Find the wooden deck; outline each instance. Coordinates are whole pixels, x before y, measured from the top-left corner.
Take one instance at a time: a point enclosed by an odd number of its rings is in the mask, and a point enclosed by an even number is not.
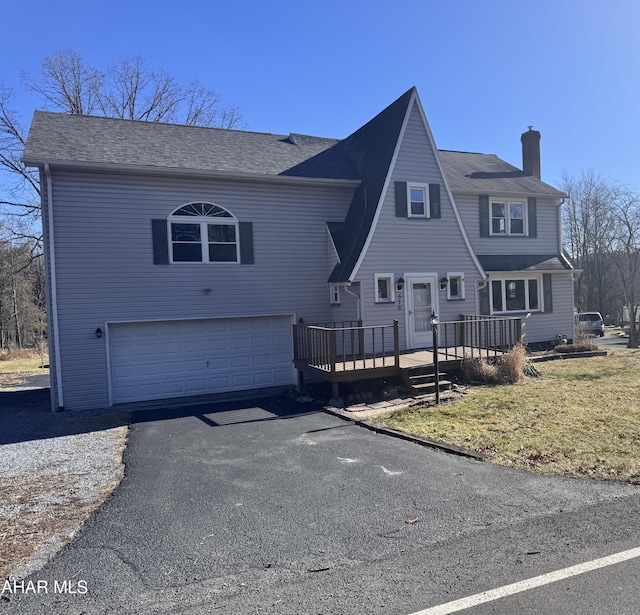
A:
[[[332,383],[335,397],[338,390],[338,383],[384,377],[407,376],[407,372],[421,368],[427,371],[434,365],[434,352],[429,348],[400,352],[399,347],[398,320],[391,325],[370,327],[363,327],[361,322],[351,323],[332,323],[320,325],[293,324],[294,354],[294,364],[299,373],[302,384],[304,372]],[[510,348],[520,339],[521,319],[509,318],[479,317],[464,317],[459,321],[440,324],[440,342],[451,340],[453,344],[444,344],[438,350],[438,363],[440,371],[456,369],[465,357],[497,357]]]

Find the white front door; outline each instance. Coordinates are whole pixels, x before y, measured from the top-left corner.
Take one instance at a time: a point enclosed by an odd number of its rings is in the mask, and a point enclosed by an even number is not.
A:
[[[425,274],[406,275],[406,311],[407,333],[407,348],[416,348],[433,347],[433,335],[429,319],[432,313],[438,311],[437,300],[437,275]]]

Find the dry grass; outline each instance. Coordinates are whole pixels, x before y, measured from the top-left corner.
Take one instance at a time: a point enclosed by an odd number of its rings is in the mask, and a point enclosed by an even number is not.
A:
[[[463,398],[439,407],[424,407],[400,411],[381,421],[384,425],[486,453],[493,463],[551,474],[611,479],[640,484],[640,350],[615,349],[606,357],[571,359],[537,364],[542,376],[516,385],[482,386],[472,387]]]
[[[598,346],[592,343],[575,343],[573,344],[561,344],[557,346],[552,350],[557,353],[565,353],[584,352],[597,351],[601,349]]]
[[[48,355],[42,356],[32,350],[19,352],[13,351],[9,353],[6,351],[0,351],[0,388],[5,388],[19,386],[25,381],[25,378],[31,375],[38,375],[49,374],[48,361]]]
[[[517,344],[505,355],[492,361],[479,357],[465,359],[462,363],[462,370],[465,381],[470,382],[486,384],[514,384],[520,382],[524,379],[524,372],[527,362],[527,355],[526,350],[523,344]]]

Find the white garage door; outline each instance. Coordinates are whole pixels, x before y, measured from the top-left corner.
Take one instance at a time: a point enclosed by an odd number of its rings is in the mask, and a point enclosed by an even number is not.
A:
[[[112,398],[114,403],[170,398],[284,385],[289,385],[293,382],[291,317],[277,317],[214,319],[116,324],[109,325]]]

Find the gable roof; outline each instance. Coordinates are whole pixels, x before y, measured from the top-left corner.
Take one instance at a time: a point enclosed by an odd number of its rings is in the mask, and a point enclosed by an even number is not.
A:
[[[344,140],[343,144],[363,181],[354,193],[344,224],[338,225],[329,225],[328,228],[340,259],[330,276],[329,283],[340,283],[348,281],[363,250],[373,223],[388,173],[415,89],[412,88],[361,128]]]
[[[345,220],[326,224],[340,260],[329,277],[329,283],[347,283],[355,272],[374,227],[384,189],[412,104],[416,101],[434,149],[433,140],[414,86],[366,124],[345,139],[339,140],[296,134],[286,135],[146,122],[111,118],[35,111],[22,161],[29,166],[53,165],[153,172],[191,172],[248,178],[298,178],[352,182],[356,187]],[[438,158],[446,188],[455,193],[565,197],[560,191],[491,154],[438,150]],[[485,264],[478,261],[469,244],[469,249],[479,269]],[[454,213],[459,217],[453,198]],[[462,234],[466,234],[459,218]]]
[[[556,198],[561,198],[567,196],[562,192],[506,162],[493,154],[474,153],[445,150],[439,150],[439,156],[449,183],[454,192],[480,194],[501,194],[550,196]]]
[[[35,166],[49,164],[102,167],[213,172],[220,174],[278,176],[355,180],[360,179],[340,140],[293,134],[285,135],[210,128],[35,111],[23,157],[25,164]]]

